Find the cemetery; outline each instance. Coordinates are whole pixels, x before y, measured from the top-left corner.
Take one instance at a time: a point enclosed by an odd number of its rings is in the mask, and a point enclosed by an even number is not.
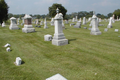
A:
[[[34,28],[36,32],[26,33],[22,32],[22,28],[25,28],[25,26],[23,25],[16,25],[21,29],[17,30],[10,30],[9,28],[10,24],[10,20],[6,22],[6,27],[4,27],[0,26],[0,42],[1,46],[0,51],[0,59],[1,67],[0,72],[1,72],[3,76],[0,76],[1,79],[8,79],[9,77],[13,80],[26,79],[44,80],[58,73],[65,77],[65,79],[70,80],[75,80],[84,79],[93,80],[93,79],[97,80],[101,80],[106,79],[106,80],[115,79],[120,79],[120,75],[119,71],[120,69],[119,65],[120,61],[120,53],[119,55],[120,49],[120,36],[120,32],[117,30],[120,29],[119,23],[120,23],[119,21],[114,21],[116,22],[111,25],[114,26],[107,31],[104,31],[105,28],[106,30],[109,23],[109,22],[104,21],[100,22],[100,24],[104,24],[104,26],[99,26],[99,30],[103,34],[99,35],[91,35],[90,32],[92,31],[88,30],[93,27],[88,25],[91,23],[89,22],[85,25],[81,25],[81,28],[74,28],[74,26],[70,26],[70,23],[72,23],[76,24],[77,22],[69,22],[69,24],[65,24],[63,25],[67,28],[62,30],[66,39],[68,39],[68,44],[66,45],[61,46],[53,45],[51,40],[52,38],[51,36],[53,36],[53,41],[56,37],[57,39],[57,32],[55,35],[54,32],[55,26],[52,26],[50,23],[46,25],[50,27],[48,29],[44,29],[44,25],[41,25],[41,28],[35,27],[36,24],[33,23],[31,28]],[[24,61],[24,64],[19,65],[22,62],[14,64],[15,60],[19,55],[20,59],[20,60]],[[6,51],[7,47],[3,47],[6,43],[12,46],[10,46],[11,51]],[[20,20],[20,23],[22,23],[22,20]],[[46,34],[49,37],[45,37]],[[52,21],[48,21],[46,22],[50,22]],[[83,29],[86,27],[87,29]],[[19,66],[15,66],[18,64]],[[29,28],[29,26],[27,27],[26,28]]]
[[[88,18],[84,16],[78,19],[78,15],[68,20],[63,19],[63,14],[59,12],[61,11],[57,7],[55,16],[50,19],[45,18],[39,19],[35,19],[27,13],[23,18],[18,18],[12,17],[5,22],[3,22],[0,26],[0,76],[0,80],[120,80],[120,21],[117,16],[116,20],[111,17],[108,19],[104,19],[98,18],[95,12],[93,10],[93,14],[92,16]]]

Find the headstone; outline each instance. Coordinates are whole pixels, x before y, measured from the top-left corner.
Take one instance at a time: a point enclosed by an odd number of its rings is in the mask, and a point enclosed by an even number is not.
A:
[[[68,80],[62,76],[63,75],[57,74],[51,77],[46,79],[47,80]]]
[[[87,18],[83,17],[83,25],[87,24],[86,23],[86,19]]]
[[[36,25],[40,24],[39,23],[39,19],[36,19]]]
[[[7,53],[8,52],[12,51],[11,50],[10,47],[6,48]]]
[[[21,65],[22,61],[23,60],[19,57],[16,57],[16,59],[15,63],[17,66]]]
[[[56,16],[54,17],[55,23],[55,31],[54,36],[52,40],[52,44],[55,45],[59,46],[68,44],[68,39],[66,39],[63,32],[62,25],[63,14],[61,13],[59,13],[59,9],[57,8],[56,12],[57,12]]]
[[[75,21],[79,21],[78,20],[76,15]]]
[[[69,23],[68,20],[65,20],[65,24],[68,24]]]
[[[93,12],[92,21],[92,26],[91,33],[89,34],[94,35],[101,35],[101,31],[99,31],[98,26],[97,18],[95,14],[95,12]]]
[[[51,41],[52,39],[52,35],[46,34],[48,35],[44,35],[44,41]]]
[[[62,20],[62,28],[64,31],[65,27],[63,22],[63,18]]]
[[[108,28],[112,28],[112,17],[110,17],[109,23],[107,27]]]
[[[54,18],[52,18],[51,21],[51,26],[54,26]]]
[[[119,30],[120,29],[115,29],[115,32],[118,32]]]
[[[10,30],[14,30],[19,29],[19,28],[16,23],[16,18],[12,17],[10,18],[11,22],[11,23],[9,27]]]
[[[25,23],[24,24],[24,28],[22,28],[22,32],[28,33],[31,32],[35,32],[35,28],[33,28],[32,23],[32,17],[26,14],[24,17]]]
[[[91,30],[91,28],[87,28],[90,30]]]
[[[43,25],[43,21],[42,22],[41,20],[40,25]]]
[[[87,29],[87,27],[82,27],[85,29]]]
[[[107,32],[108,30],[109,29],[105,28],[104,31]]]
[[[8,42],[5,46],[4,44],[4,47],[10,47],[11,46]]]
[[[41,28],[41,26],[38,26],[38,28]]]
[[[75,18],[74,19],[73,17],[72,22],[75,22]]]
[[[79,20],[74,27],[75,28],[81,28],[81,22]]]
[[[46,20],[46,19],[45,17],[44,24],[44,29],[48,28]]]
[[[2,27],[6,27],[5,22],[3,20]]]
[[[89,25],[90,26],[92,26],[92,19]]]

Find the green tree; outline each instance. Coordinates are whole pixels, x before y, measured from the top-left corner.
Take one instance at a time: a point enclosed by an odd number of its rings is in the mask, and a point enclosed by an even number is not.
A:
[[[0,23],[2,24],[3,21],[7,21],[8,19],[8,8],[9,8],[7,4],[4,0],[0,0]]]
[[[109,13],[107,14],[108,18],[112,17],[113,13]]]
[[[59,9],[59,13],[62,13],[63,14],[63,18],[64,18],[67,12],[67,10],[60,4],[54,3],[56,4],[54,4],[50,7],[49,8],[49,14],[52,18],[53,17],[56,15],[56,9],[58,8]]]
[[[114,11],[113,14],[115,15],[115,19],[116,19],[118,15],[120,18],[120,9],[118,9]]]

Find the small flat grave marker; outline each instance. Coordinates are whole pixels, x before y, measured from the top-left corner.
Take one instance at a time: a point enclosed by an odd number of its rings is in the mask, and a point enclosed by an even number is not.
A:
[[[105,28],[104,31],[107,32],[108,30],[109,29]]]
[[[118,32],[119,30],[120,29],[115,29],[115,32]]]
[[[47,80],[68,80],[62,76],[63,75],[57,74],[51,77],[46,79]]]

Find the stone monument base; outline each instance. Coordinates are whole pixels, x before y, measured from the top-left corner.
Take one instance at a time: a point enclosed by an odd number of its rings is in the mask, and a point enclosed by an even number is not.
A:
[[[13,25],[8,28],[11,30],[15,30],[20,29],[17,25]]]
[[[74,28],[81,28],[81,26],[77,25],[75,25]]]
[[[112,28],[112,25],[108,25],[107,28]]]
[[[101,35],[101,31],[97,31],[99,32],[92,32],[89,34],[94,35]]]
[[[22,28],[22,32],[28,33],[33,32],[35,32],[35,28]]]
[[[58,40],[53,39],[52,42],[53,46],[54,45],[60,46],[68,44],[68,39],[64,39]]]

